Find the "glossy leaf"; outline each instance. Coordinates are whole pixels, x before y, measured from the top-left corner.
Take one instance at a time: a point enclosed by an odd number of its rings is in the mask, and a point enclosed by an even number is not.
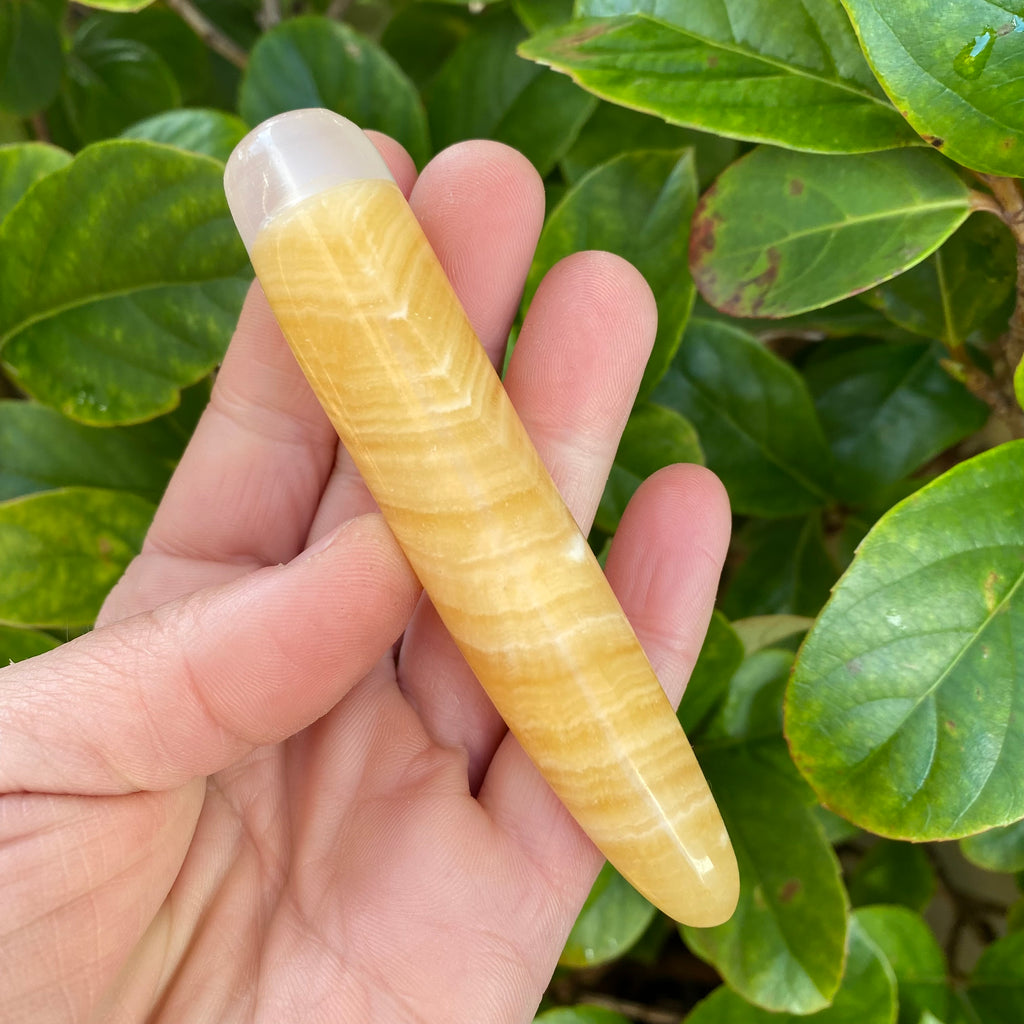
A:
[[[683,928],[684,939],[695,953],[713,964],[727,983],[744,1000],[773,1011],[806,1014],[825,1008],[834,997],[842,975],[847,919],[845,899],[836,858],[813,817],[802,787],[793,780],[783,742],[779,740],[718,745],[701,751],[701,763],[723,815],[737,854],[741,878],[740,903],[731,921],[712,929]]]
[[[113,140],[85,149],[69,166],[40,180],[0,226],[0,359],[21,388],[76,420],[99,424],[140,421],[175,407],[180,389],[204,377],[222,357],[247,287],[248,261],[228,213],[222,185],[222,166],[212,159],[134,140]]]
[[[186,109],[167,111],[143,120],[122,131],[122,137],[145,140],[172,145],[191,152],[207,155],[224,162],[249,129],[240,118],[222,111],[209,109]]]
[[[1008,228],[994,216],[975,216],[968,219],[942,247],[926,260],[892,280],[863,294],[861,299],[904,328],[953,347],[968,339],[975,331],[1003,333],[1010,314],[1015,281],[1016,245]]]
[[[882,0],[843,0],[874,70],[896,106],[923,137],[955,162],[973,169],[998,175],[1017,176],[1024,174],[1024,84],[1019,73],[1024,57],[1024,11],[999,0],[960,0],[949,4],[920,0],[903,0],[896,4]]]
[[[47,106],[55,97],[59,89],[63,62],[63,56],[59,29],[43,5],[33,0],[6,0],[0,6],[0,110],[19,116],[26,116]]]
[[[989,415],[988,407],[945,371],[941,364],[946,354],[940,345],[831,344],[818,351],[804,373],[836,462],[834,494],[854,506],[865,506],[878,491],[900,480],[984,425]]]
[[[606,864],[599,875],[571,931],[559,960],[560,965],[566,967],[583,967],[594,966],[614,959],[624,954],[638,941],[655,916],[656,909],[643,897],[610,865]]]
[[[678,710],[678,717],[690,740],[700,736],[707,721],[724,700],[732,677],[743,662],[745,652],[742,640],[723,615],[716,610],[712,616],[701,650],[690,677]]]
[[[1012,1021],[1024,1020],[1024,932],[1018,931],[1001,938],[985,949],[977,963],[967,986],[966,994],[978,1024],[1007,1024]]]
[[[580,1005],[572,1007],[561,1007],[545,1011],[535,1018],[534,1024],[630,1024],[629,1019],[616,1012],[595,1006]]]
[[[666,370],[680,344],[695,294],[686,266],[687,230],[695,206],[697,186],[692,151],[628,152],[594,169],[571,188],[546,220],[526,284],[524,307],[528,304],[545,273],[563,257],[586,248],[612,251],[632,262],[644,276],[653,291],[658,307],[658,332],[640,389],[640,398],[647,397]]]
[[[922,1024],[922,1015],[930,1013],[945,1020],[950,1004],[950,990],[946,975],[945,959],[932,930],[921,916],[903,907],[891,906],[874,906],[861,908],[854,914],[858,925],[874,943],[888,963],[896,977],[899,1003],[898,1024]]]
[[[1024,871],[1024,820],[1019,820],[1008,825],[995,828],[960,840],[960,848],[966,858],[975,864],[989,871],[1006,872],[1017,872]]]
[[[76,35],[76,46],[86,39],[92,42],[102,40],[130,40],[143,44],[163,60],[177,82],[184,104],[197,102],[211,83],[211,53],[202,40],[179,15],[163,6],[152,6],[142,11],[95,13],[83,23]]]
[[[504,142],[526,155],[543,175],[547,175],[570,144],[597,104],[593,97],[564,78],[517,56],[516,45],[527,34],[518,20],[510,11],[500,11],[496,15],[479,17],[473,31],[463,39],[429,85],[426,96],[432,135],[438,149],[464,139],[485,137]]]
[[[132,495],[106,490],[83,488],[70,488],[45,492],[0,503],[0,577],[5,581],[0,596],[0,623],[42,627],[72,627],[91,625],[106,595],[139,550],[154,510],[152,505]]]
[[[740,561],[728,581],[721,603],[722,610],[733,619],[770,615],[816,616],[828,598],[831,588],[840,574],[840,569],[825,544],[820,511],[801,517],[767,521],[754,520],[739,533],[735,545]]]
[[[747,653],[751,654],[784,641],[790,641],[804,634],[813,624],[813,619],[807,617],[788,614],[771,614],[743,618],[732,623],[733,628],[740,638]]]
[[[930,839],[955,838],[1020,818],[1024,810],[1018,767],[1024,754],[1024,724],[1016,710],[1021,698],[1020,666],[1024,657],[1024,441],[1010,442],[962,463],[888,512],[869,534],[802,649],[787,699],[787,732],[796,761],[825,804],[872,831],[897,838]]]
[[[695,749],[722,813],[737,854],[741,883],[738,909],[729,922],[712,929],[683,928],[682,933],[691,950],[714,965],[728,984],[751,1003],[778,1011],[808,1014],[829,1004],[841,977],[847,921],[846,901],[836,858],[813,814],[811,793],[794,768],[781,736],[781,692],[792,658],[789,652],[765,650],[747,658],[731,679],[726,697]]]
[[[402,7],[388,22],[380,38],[381,46],[392,57],[415,84],[422,89],[437,72],[462,40],[471,33],[479,17],[465,7],[459,8],[451,6],[444,9],[423,3],[413,3]]]
[[[653,13],[602,20],[582,19],[539,32],[520,48],[527,57],[567,73],[586,90],[618,104],[657,115],[671,122],[729,137],[819,152],[863,152],[918,143],[869,74],[840,8],[827,2],[797,3],[792,0],[772,4],[734,24],[718,0],[683,3],[584,4],[578,13],[611,13],[608,8],[639,8]]]
[[[952,167],[932,152],[911,150],[838,157],[796,153],[761,147],[731,166],[700,200],[691,235],[691,268],[698,287],[707,302],[732,316],[784,317],[827,304],[863,291],[906,270],[938,248],[969,215],[968,189]]]
[[[64,150],[48,144],[36,142],[28,142],[0,147],[0,223],[33,183],[48,174],[64,167],[70,162],[71,156]]]
[[[401,141],[419,165],[425,162],[429,151],[426,117],[415,87],[391,57],[375,43],[344,24],[328,18],[311,15],[287,19],[263,34],[253,48],[241,85],[239,100],[240,114],[251,126],[282,111],[308,107],[327,107],[358,123],[362,128],[383,131]]]
[[[512,8],[524,26],[531,32],[536,31],[549,25],[560,24],[571,19],[574,4],[572,0],[512,0]]]
[[[1016,399],[1021,408],[1024,409],[1024,356],[1017,366],[1013,376],[1013,382]]]
[[[669,124],[659,118],[602,101],[583,127],[571,147],[561,158],[560,169],[571,184],[600,164],[607,162],[625,151],[680,150],[693,147],[700,186],[705,188],[739,155],[740,145],[734,140]]]
[[[154,0],[75,0],[84,6],[99,9],[113,11],[137,11],[149,6]]]
[[[907,843],[880,840],[867,851],[849,877],[848,888],[852,906],[862,906],[873,904],[902,905],[912,910],[923,911],[931,901],[935,891],[935,878],[928,855],[921,846]]]
[[[623,432],[612,469],[605,486],[595,519],[595,526],[606,534],[614,533],[629,501],[639,486],[646,478],[662,468],[677,463],[704,463],[703,454],[694,428],[686,419],[674,411],[650,402],[641,402],[635,406]]]
[[[0,626],[0,668],[38,655],[59,646],[59,642],[48,634],[34,630],[4,626]]]
[[[87,486],[129,491],[154,502],[159,499],[197,421],[204,398],[197,394],[172,414],[139,426],[126,428],[89,427],[74,422],[48,407],[25,401],[0,400],[0,500],[58,487]]]
[[[685,1018],[685,1024],[797,1024],[806,1020],[810,1024],[891,1024],[895,1021],[897,1000],[895,979],[891,969],[875,945],[860,926],[856,914],[851,920],[849,936],[849,954],[844,977],[831,1005],[809,1016],[797,1015],[793,1013],[774,1014],[745,1002],[737,993],[724,986],[716,990]]]
[[[67,72],[60,99],[67,120],[80,143],[95,142],[118,134],[126,127],[146,117],[181,105],[180,87],[167,63],[150,47],[137,41],[84,34],[78,38],[67,60]]]
[[[691,319],[673,363],[651,398],[678,411],[696,426],[708,464],[725,482],[735,513],[765,516],[795,515],[825,504],[831,477],[831,456],[804,382],[790,365],[773,355],[743,330],[719,321]]]

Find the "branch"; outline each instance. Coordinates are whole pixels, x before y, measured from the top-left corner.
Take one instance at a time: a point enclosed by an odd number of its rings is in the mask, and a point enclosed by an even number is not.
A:
[[[180,16],[208,47],[240,69],[245,69],[248,59],[247,52],[227,36],[188,0],[166,0],[167,6]]]
[[[991,196],[977,191],[971,192],[970,203],[972,208],[992,213],[1000,218],[1008,227],[1016,243],[1016,259],[1017,267],[1015,308],[1010,318],[1007,332],[1000,338],[993,356],[992,389],[1004,398],[994,405],[986,394],[978,395],[991,404],[1006,422],[1015,436],[1024,437],[1024,415],[1014,399],[1013,379],[1014,371],[1024,357],[1024,193],[1019,180],[976,172],[976,177],[991,189]]]

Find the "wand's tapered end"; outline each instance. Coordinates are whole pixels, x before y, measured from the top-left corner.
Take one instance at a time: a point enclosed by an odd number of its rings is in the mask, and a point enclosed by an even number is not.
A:
[[[386,165],[377,150],[358,125],[327,109],[311,108],[291,111],[268,119],[252,130],[237,146],[226,164],[224,183],[229,208],[246,248],[250,250],[256,236],[265,223],[283,210],[305,199],[351,180],[379,179],[392,180]]]

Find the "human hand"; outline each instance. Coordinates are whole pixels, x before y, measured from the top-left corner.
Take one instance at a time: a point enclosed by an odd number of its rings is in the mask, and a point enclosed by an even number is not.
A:
[[[0,673],[0,1016],[6,1021],[278,1021],[529,1022],[601,859],[510,737],[437,618],[316,402],[254,286],[205,415],[158,511],[143,550],[109,598],[94,633]],[[584,530],[592,518],[654,336],[654,301],[637,273],[616,257],[588,252],[560,263],[538,291],[509,367],[505,384],[554,479]],[[500,360],[543,216],[543,188],[525,159],[494,143],[464,143],[437,157],[416,180],[409,158],[387,139],[378,140],[493,360]],[[728,506],[719,483],[697,466],[663,470],[642,487],[625,515],[608,561],[608,576],[672,699],[678,700],[705,630],[729,533]]]

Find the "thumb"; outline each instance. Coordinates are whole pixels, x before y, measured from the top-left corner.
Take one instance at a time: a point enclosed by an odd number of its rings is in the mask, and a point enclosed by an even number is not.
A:
[[[112,794],[174,787],[229,766],[255,747],[281,741],[324,715],[375,665],[403,631],[418,598],[419,584],[381,517],[375,513],[354,519],[290,564],[268,568],[95,631],[53,651],[0,671],[0,791]]]

